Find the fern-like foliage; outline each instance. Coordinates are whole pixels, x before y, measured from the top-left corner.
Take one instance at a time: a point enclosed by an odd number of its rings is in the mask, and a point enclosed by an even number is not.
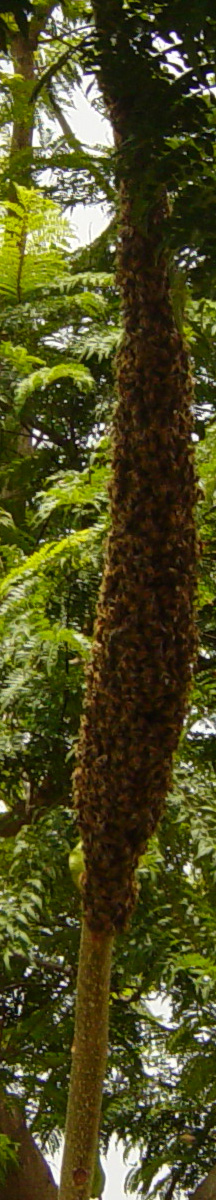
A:
[[[82,390],[90,390],[93,386],[93,380],[88,370],[84,366],[71,362],[65,362],[50,368],[42,368],[32,373],[21,382],[18,386],[15,393],[15,402],[20,407],[25,402],[26,398],[32,394],[35,390],[39,388],[43,390],[63,378],[71,378],[77,387]]]
[[[22,295],[27,297],[28,293],[33,293],[35,288],[40,291],[43,286],[47,287],[56,276],[62,275],[65,270],[65,254],[71,247],[71,230],[67,221],[61,215],[58,206],[51,201],[38,195],[38,191],[34,188],[28,189],[16,183],[15,190],[17,199],[0,205],[0,297],[17,297],[17,282],[20,272],[20,261],[22,268],[21,273]]]

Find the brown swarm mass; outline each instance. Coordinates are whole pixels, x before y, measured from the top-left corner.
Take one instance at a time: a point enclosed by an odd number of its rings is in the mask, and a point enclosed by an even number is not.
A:
[[[86,871],[83,892],[85,915],[92,930],[124,928],[135,899],[134,867],[161,815],[171,778],[172,760],[184,719],[195,647],[193,607],[196,570],[196,546],[194,507],[196,497],[191,438],[191,382],[186,349],[175,326],[170,299],[166,263],[160,246],[163,215],[159,205],[152,214],[148,235],[143,235],[133,226],[130,202],[122,185],[122,231],[119,265],[125,333],[118,361],[118,397],[114,425],[113,473],[111,489],[111,528],[99,602],[91,664],[88,671],[87,688],[75,777],[75,798],[85,853]]]

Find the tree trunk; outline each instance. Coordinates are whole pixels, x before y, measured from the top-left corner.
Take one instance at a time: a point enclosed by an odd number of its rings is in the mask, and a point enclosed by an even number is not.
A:
[[[89,1200],[97,1155],[102,1086],[106,1064],[108,1033],[108,1021],[112,942],[112,938],[92,934],[85,921],[83,922],[80,948],[74,1042],[72,1049],[72,1066],[68,1102],[64,1153],[59,1194],[59,1200]]]
[[[14,119],[10,152],[10,171],[14,169],[16,173],[19,162],[19,155],[31,148],[32,144],[34,124],[34,107],[29,103],[34,77],[34,62],[33,51],[30,40],[17,33],[13,38],[12,45],[12,58],[15,73],[22,77],[23,83],[23,103],[22,118]],[[22,156],[20,167],[19,179],[23,186],[25,185],[25,168]],[[26,184],[28,187],[29,181],[29,170],[30,154],[27,157],[27,179]]]
[[[7,1103],[4,1099],[0,1098],[0,1133],[4,1134],[18,1145],[18,1168],[9,1170],[5,1183],[0,1184],[0,1200],[57,1200],[57,1188],[50,1170],[26,1125],[25,1120],[14,1100],[11,1096]]]
[[[191,1195],[191,1200],[216,1200],[216,1164],[211,1169],[208,1174],[203,1180],[196,1188]]]
[[[32,45],[20,33],[16,33],[12,39],[11,53],[14,73],[20,77],[22,92],[19,98],[21,114],[18,119],[14,118],[10,147],[9,168],[8,206],[5,224],[5,231],[6,243],[9,255],[13,256],[16,264],[16,275],[15,282],[17,303],[22,301],[22,275],[25,255],[27,232],[28,232],[26,214],[22,215],[22,207],[20,211],[20,217],[19,222],[16,214],[16,225],[13,229],[14,222],[13,205],[19,203],[15,184],[19,183],[26,187],[31,187],[31,163],[34,120],[34,110],[29,103],[29,99],[34,77],[34,59]],[[16,523],[22,524],[25,517],[25,501],[22,488],[11,487],[10,475],[7,481],[7,462],[5,468],[5,483],[1,490],[1,499],[2,505],[9,509]],[[14,454],[19,458],[26,457],[31,451],[32,438],[30,434],[21,428],[19,432],[16,427],[14,434]]]

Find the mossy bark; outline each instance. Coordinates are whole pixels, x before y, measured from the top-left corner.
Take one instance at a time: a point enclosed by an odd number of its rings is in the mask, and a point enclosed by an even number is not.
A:
[[[59,1194],[59,1200],[89,1200],[97,1153],[102,1087],[106,1064],[108,1036],[108,1021],[112,942],[112,937],[93,934],[84,920],[82,928],[77,989],[77,997],[74,1042],[72,1048],[72,1066],[68,1102],[64,1153]]]

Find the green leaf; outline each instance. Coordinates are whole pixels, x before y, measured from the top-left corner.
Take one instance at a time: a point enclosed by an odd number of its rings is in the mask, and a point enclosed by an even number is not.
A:
[[[19,412],[28,397],[33,394],[35,390],[39,388],[43,390],[58,382],[61,378],[71,378],[78,389],[86,391],[94,388],[94,382],[88,369],[82,365],[71,362],[65,362],[51,368],[44,368],[34,372],[22,381],[17,387],[15,391],[15,402]]]

